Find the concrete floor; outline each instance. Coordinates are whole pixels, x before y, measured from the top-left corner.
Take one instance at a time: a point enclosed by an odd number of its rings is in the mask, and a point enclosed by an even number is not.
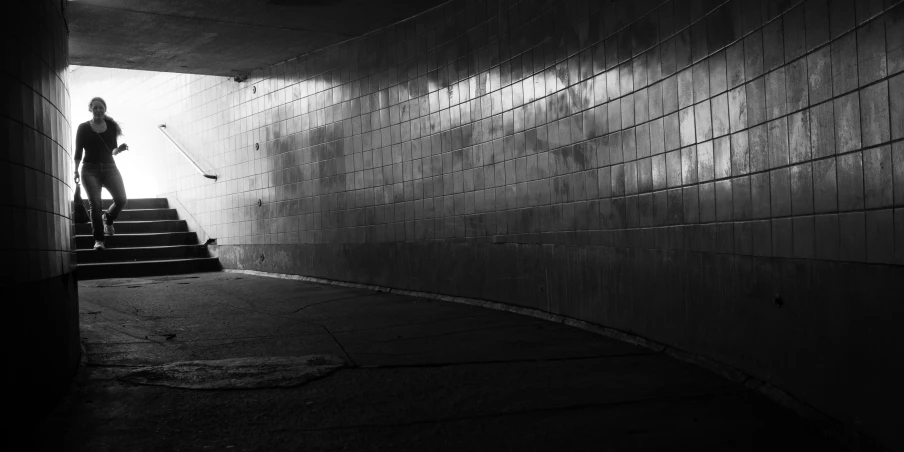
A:
[[[80,282],[81,330],[88,355],[69,396],[43,423],[35,441],[46,451],[183,451],[206,450],[255,451],[430,451],[719,450],[843,450],[787,411],[755,393],[702,369],[649,350],[543,320],[466,305],[363,290],[229,273],[209,273],[142,279],[111,279]],[[336,355],[347,365],[322,378],[295,387],[250,389],[186,389],[127,382],[125,377],[140,367],[182,361],[251,357],[283,357],[315,354]]]

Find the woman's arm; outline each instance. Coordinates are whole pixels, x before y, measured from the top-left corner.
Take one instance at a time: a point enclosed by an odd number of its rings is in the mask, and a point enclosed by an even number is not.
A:
[[[120,145],[119,143],[118,145],[118,137],[114,132],[113,137],[113,147],[111,151],[112,155],[115,156],[119,153],[120,153],[128,149],[128,146],[124,143]]]
[[[75,147],[74,160],[74,178],[77,182],[79,179],[79,173],[78,169],[82,159],[84,144],[84,135],[83,131],[84,125],[80,125],[76,133]]]

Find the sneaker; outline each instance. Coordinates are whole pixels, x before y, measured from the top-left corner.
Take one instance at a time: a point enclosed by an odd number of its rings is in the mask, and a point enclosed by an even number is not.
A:
[[[95,241],[94,248],[94,250],[96,250],[100,251],[105,249],[104,243],[105,242],[97,240],[99,241]]]
[[[112,224],[108,224],[107,219],[107,213],[103,212],[102,218],[103,216],[104,230],[104,234],[108,236],[113,236],[115,233],[115,229],[113,225]]]

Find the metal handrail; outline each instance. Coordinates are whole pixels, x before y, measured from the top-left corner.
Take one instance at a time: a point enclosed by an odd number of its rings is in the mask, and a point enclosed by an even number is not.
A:
[[[214,174],[210,174],[203,171],[200,167],[178,143],[169,134],[166,130],[166,124],[162,124],[158,126],[158,130],[179,150],[182,154],[194,167],[198,172],[206,178],[210,179],[217,180],[217,176]]]

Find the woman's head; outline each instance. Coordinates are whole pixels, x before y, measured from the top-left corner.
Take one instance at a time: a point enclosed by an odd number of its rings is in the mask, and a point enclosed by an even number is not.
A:
[[[103,98],[99,97],[93,97],[89,103],[89,110],[96,116],[102,116],[105,114],[107,106]]]
[[[103,98],[99,97],[93,97],[89,103],[89,111],[91,111],[95,119],[103,119],[112,125],[116,131],[118,137],[123,134],[119,124],[106,114],[107,106]]]

